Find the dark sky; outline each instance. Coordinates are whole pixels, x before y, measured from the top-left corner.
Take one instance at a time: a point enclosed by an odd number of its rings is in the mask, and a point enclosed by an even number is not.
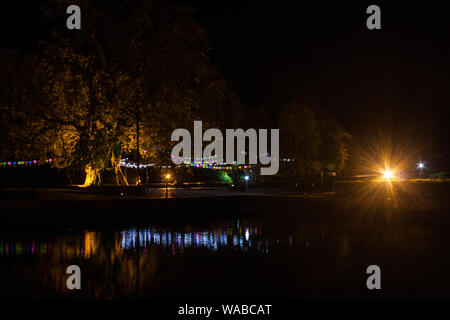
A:
[[[211,55],[214,62],[247,106],[252,110],[266,104],[275,116],[282,105],[295,99],[336,118],[362,143],[365,139],[380,139],[380,132],[393,140],[393,145],[400,146],[406,141],[415,141],[415,148],[422,150],[422,157],[436,163],[436,167],[446,165],[450,156],[448,145],[449,133],[448,127],[450,96],[450,68],[449,31],[450,21],[444,2],[418,1],[311,1],[259,1],[181,0],[197,10],[195,14],[201,26],[207,30],[213,48]],[[31,4],[17,3],[2,7],[2,47],[34,48],[35,40],[47,36],[49,27],[44,25],[39,13],[39,5],[34,0]],[[366,25],[366,7],[372,3],[381,7],[382,30],[367,30]]]
[[[389,139],[393,149],[405,147],[410,148],[429,163],[440,169],[448,166],[449,152],[449,132],[448,127],[450,99],[450,71],[449,32],[450,20],[444,3],[426,1],[335,1],[329,4],[321,1],[257,2],[231,1],[187,1],[196,8],[200,23],[208,30],[213,47],[212,57],[243,100],[246,105],[253,108],[267,104],[275,113],[283,104],[295,99],[302,101],[315,109],[334,116],[355,136],[358,143],[363,144],[366,140]],[[368,30],[366,26],[366,7],[372,3],[381,7],[382,30]]]
[[[449,20],[443,7],[415,1],[401,2],[395,0],[396,6],[379,4],[382,11],[382,30],[371,31],[366,28],[366,15],[367,2],[346,1],[342,3],[327,4],[302,1],[266,4],[258,2],[226,1],[187,1],[197,8],[200,22],[209,32],[213,48],[212,57],[249,107],[263,104],[278,105],[299,96],[313,104],[320,97],[332,100],[338,112],[346,111],[352,101],[335,101],[334,93],[344,96],[354,95],[353,89],[373,90],[375,95],[383,94],[395,85],[419,86],[410,90],[428,89],[430,77],[437,81],[448,72],[448,36]],[[405,109],[412,107],[400,106]],[[363,107],[358,103],[357,108]]]

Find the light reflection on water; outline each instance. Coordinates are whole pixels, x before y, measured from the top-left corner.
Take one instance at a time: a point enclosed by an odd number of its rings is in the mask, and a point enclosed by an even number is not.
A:
[[[40,255],[47,255],[51,250],[51,241],[34,241],[36,240],[28,241],[18,241],[8,241],[4,242],[0,241],[0,256],[12,256],[31,255],[35,256]]]
[[[137,247],[145,252],[152,248],[167,249],[170,254],[174,255],[183,254],[185,250],[195,248],[204,248],[214,252],[220,249],[231,248],[245,252],[251,251],[269,254],[269,248],[275,244],[291,247],[293,243],[293,236],[288,236],[281,244],[279,239],[271,239],[264,235],[260,227],[253,225],[236,227],[218,227],[200,231],[173,231],[169,229],[153,226],[146,228],[139,228],[131,227],[118,232],[114,232],[112,250],[114,254],[123,254],[129,251],[134,251]],[[0,241],[0,257],[53,255],[59,254],[67,258],[80,258],[87,259],[99,254],[99,250],[106,249],[102,246],[103,236],[101,231],[87,231],[78,235],[57,237],[53,239],[43,240],[39,239],[29,240],[20,240]]]
[[[172,232],[154,227],[143,229],[130,228],[121,232],[121,247],[126,250],[135,249],[136,247],[143,248],[150,248],[152,245],[169,249],[173,255],[184,252],[185,249],[203,247],[215,252],[220,248],[232,247],[245,251],[252,249],[262,252],[268,253],[268,249],[269,241],[259,237],[259,230],[255,225],[238,229],[228,228],[220,228],[206,231],[188,232]]]
[[[121,229],[103,229],[80,231],[67,231],[51,235],[36,230],[29,236],[25,233],[13,236],[0,235],[0,297],[48,297],[108,299],[121,298],[170,296],[174,294],[183,294],[190,296],[192,292],[200,296],[211,290],[221,292],[226,285],[234,281],[233,287],[237,285],[247,286],[253,281],[253,287],[264,286],[264,272],[279,265],[279,260],[271,257],[280,252],[292,252],[295,239],[286,232],[276,233],[264,231],[264,224],[237,221],[221,221],[206,227],[188,225],[177,227],[156,226],[142,227],[129,227]],[[82,271],[83,290],[77,292],[67,289],[66,282],[68,276],[66,270],[72,264],[79,265]],[[231,281],[228,274],[234,275]]]

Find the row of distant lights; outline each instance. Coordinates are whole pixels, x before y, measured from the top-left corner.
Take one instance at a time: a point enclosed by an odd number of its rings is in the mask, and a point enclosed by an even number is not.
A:
[[[194,163],[186,161],[184,163],[185,166],[190,166],[198,168],[204,168],[216,170],[231,170],[233,166],[227,166],[213,165],[202,163]],[[134,168],[138,168],[138,165],[136,163],[128,162],[124,159],[123,158],[120,162],[121,167]],[[157,167],[156,165],[152,163],[153,164],[139,164],[139,168]],[[242,169],[242,168],[247,169],[253,167],[250,165],[246,165],[242,166],[237,166],[237,168]],[[165,168],[171,168],[171,166],[160,166],[158,167]],[[178,168],[181,165],[177,165]],[[235,162],[233,165],[237,164]]]
[[[218,169],[231,169],[231,167],[219,166],[213,166],[213,164],[217,164],[221,165],[225,163],[218,163],[214,161],[209,161],[204,158],[202,159],[207,161],[195,162],[184,161],[184,164],[201,168]],[[6,161],[0,163],[3,166],[29,165],[47,163],[51,163],[54,161],[51,157],[50,159],[42,160],[17,161]],[[120,165],[129,168],[138,168],[137,164],[129,162],[125,159],[121,159]],[[139,168],[155,167],[155,164],[139,164]],[[287,162],[295,161],[295,157],[294,159],[282,159],[282,161]],[[244,168],[250,167],[252,166],[244,166]],[[234,165],[236,164],[236,160],[233,164]],[[196,159],[200,161],[200,158]],[[161,166],[165,168],[167,166]],[[168,166],[169,169],[172,166]],[[241,168],[241,166],[238,167]]]
[[[205,163],[209,164],[209,163],[213,164],[215,163],[222,164],[226,164],[222,162],[217,162],[217,157],[215,156],[210,156],[212,157],[202,158],[195,158],[194,164],[195,163]],[[190,158],[186,157],[179,157],[178,160],[183,160],[184,163],[190,163]],[[284,158],[280,160],[284,162],[294,162],[295,160],[295,158]],[[174,155],[172,155],[172,159],[176,158],[174,156]],[[232,163],[236,164],[236,160]],[[262,157],[265,154],[261,154]],[[267,154],[267,156],[270,156],[270,154]]]
[[[177,158],[180,160],[184,159],[183,164],[187,166],[191,166],[199,168],[204,168],[216,170],[231,170],[233,167],[222,162],[218,162],[214,160],[208,160],[211,158],[216,159],[216,157],[212,156],[207,158],[196,158],[196,161],[190,162],[188,157],[181,158],[183,157]],[[119,164],[123,167],[132,168],[138,168],[137,164],[133,162],[129,162],[128,159],[121,159]],[[139,168],[158,167],[153,163],[149,164],[139,164]],[[291,158],[286,158],[281,160],[284,162],[294,162],[295,158],[289,159]],[[239,169],[245,168],[245,169],[253,167],[250,165],[245,165],[243,166],[238,166]],[[232,165],[237,167],[237,163],[235,160]],[[166,168],[166,166],[161,166],[159,167]],[[167,168],[171,168],[171,166],[167,166]],[[181,165],[177,165],[178,168]]]
[[[38,160],[20,161],[15,161],[1,162],[1,165],[4,166],[10,166],[23,165],[27,166],[28,165],[38,164],[47,163],[52,163],[53,161],[53,159],[49,158],[51,159],[42,160]]]
[[[232,168],[232,166],[217,166],[205,164],[186,163],[184,164],[198,168],[204,168],[216,170],[231,170]],[[249,165],[245,165],[243,166],[236,166],[240,169],[245,168],[245,169],[253,167]]]
[[[121,159],[120,162],[120,166],[130,168],[138,168],[137,164],[130,162],[127,161],[127,159]],[[140,168],[155,167],[155,164],[151,163],[153,164],[140,164],[139,167]]]

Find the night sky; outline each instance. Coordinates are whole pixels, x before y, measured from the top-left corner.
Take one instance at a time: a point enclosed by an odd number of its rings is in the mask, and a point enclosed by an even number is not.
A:
[[[306,1],[277,2],[204,0],[200,1],[183,1],[196,10],[195,14],[200,24],[208,33],[212,48],[211,55],[213,61],[251,112],[262,105],[268,106],[274,116],[283,105],[294,99],[301,101],[316,110],[333,116],[362,144],[367,139],[376,139],[385,134],[392,139],[394,148],[412,141],[420,156],[438,170],[448,167],[450,155],[448,146],[449,132],[448,128],[450,93],[449,17],[443,3],[426,1],[383,1],[337,1],[333,3]],[[2,6],[2,47],[14,47],[24,50],[33,50],[38,40],[48,37],[51,26],[46,26],[40,14],[38,4],[21,4]],[[372,3],[381,7],[382,30],[368,30],[366,26],[366,7]]]

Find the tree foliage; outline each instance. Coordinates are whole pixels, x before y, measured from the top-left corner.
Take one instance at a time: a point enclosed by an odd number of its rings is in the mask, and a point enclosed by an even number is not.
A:
[[[50,156],[56,158],[57,167],[75,170],[86,170],[86,184],[100,183],[102,170],[114,167],[118,183],[127,183],[120,169],[119,158],[126,156],[136,158],[136,140],[137,122],[140,127],[140,157],[147,162],[165,163],[169,160],[167,152],[163,154],[160,150],[170,150],[170,133],[178,127],[191,127],[195,119],[203,120],[207,125],[224,126],[236,123],[242,107],[239,100],[209,60],[207,53],[209,48],[205,33],[198,25],[192,15],[192,9],[160,0],[124,2],[108,1],[90,2],[82,1],[82,30],[69,32],[63,28],[54,29],[52,40],[41,43],[39,52],[22,55],[3,51],[2,76],[2,116],[0,120],[5,127],[0,141],[2,156],[7,157],[35,157]],[[50,1],[48,6],[43,9],[49,21],[57,21],[57,17],[68,5],[68,1]]]
[[[278,121],[278,126],[280,129],[280,140],[281,158],[295,159],[287,165],[281,166],[281,173],[288,177],[293,177],[307,180],[312,176],[319,173],[322,170],[334,170],[339,171],[343,169],[348,158],[348,140],[351,136],[333,120],[326,116],[315,113],[311,108],[294,101],[284,106],[281,111]]]

